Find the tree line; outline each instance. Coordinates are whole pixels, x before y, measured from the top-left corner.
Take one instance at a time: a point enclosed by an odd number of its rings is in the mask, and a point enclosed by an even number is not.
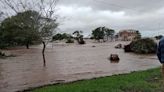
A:
[[[112,40],[113,39],[115,34],[115,30],[113,29],[112,29],[105,27],[99,27],[97,28],[93,30],[92,29],[92,34],[90,38],[90,39],[94,39],[98,41],[99,43],[100,41],[101,40],[106,41],[107,39],[107,42],[110,38]],[[64,34],[60,33],[57,33],[57,34],[53,36],[53,40],[55,41],[56,40],[71,39],[73,39],[78,40],[76,41],[80,44],[85,44],[84,38],[83,31],[76,30],[76,32],[75,30],[72,34],[62,33]]]

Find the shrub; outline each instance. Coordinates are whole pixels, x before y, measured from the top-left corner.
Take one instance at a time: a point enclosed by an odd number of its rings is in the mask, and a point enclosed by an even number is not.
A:
[[[142,39],[135,41],[131,43],[131,49],[133,52],[145,54],[151,53],[155,53],[156,51],[156,45],[155,41],[149,38],[145,38],[143,39]]]
[[[82,40],[77,43],[81,44],[85,44],[87,43],[83,40]]]
[[[5,48],[10,47],[6,44],[1,44],[0,42],[0,49],[7,49]]]
[[[67,39],[66,43],[74,43],[74,40],[72,39]]]
[[[127,52],[132,52],[130,44],[129,45],[125,45],[124,47],[124,51]]]
[[[129,44],[130,48],[127,48],[130,50],[128,51],[130,51],[141,54],[146,54],[155,53],[156,51],[156,42],[153,40],[149,38],[142,38],[144,39],[139,39],[135,41],[133,41]],[[126,52],[126,48],[124,48],[125,50]],[[128,47],[128,45],[126,46]]]
[[[86,44],[86,43],[83,38],[84,37],[80,37],[78,40],[78,43],[81,44]]]
[[[5,57],[6,56],[4,52],[3,54],[0,50],[0,57]]]

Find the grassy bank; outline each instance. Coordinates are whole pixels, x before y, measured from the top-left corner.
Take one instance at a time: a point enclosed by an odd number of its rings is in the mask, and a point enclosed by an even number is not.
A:
[[[159,68],[157,69],[153,69],[145,71],[135,72],[128,74],[121,75],[117,75],[109,77],[100,78],[91,80],[85,80],[72,83],[66,84],[61,84],[49,86],[44,87],[32,90],[32,92],[164,92],[164,86],[162,83],[162,78],[160,73],[160,69]]]

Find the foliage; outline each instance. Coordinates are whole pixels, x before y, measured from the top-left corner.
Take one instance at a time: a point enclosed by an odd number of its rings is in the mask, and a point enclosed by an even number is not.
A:
[[[2,57],[6,56],[4,52],[3,54],[0,50],[0,57]]]
[[[133,41],[128,45],[127,46],[126,50],[128,48],[131,50],[128,50],[136,53],[143,54],[155,53],[156,51],[156,42],[153,40],[149,38],[142,38],[144,39],[140,39]]]
[[[59,33],[53,36],[53,38],[54,42],[56,40],[60,40],[73,38],[70,34],[64,33],[63,34]]]
[[[64,39],[62,34],[59,33],[53,36],[53,40],[63,40]]]
[[[67,43],[74,43],[74,40],[70,38],[68,38],[66,42]]]
[[[96,28],[96,29],[92,31],[92,35],[94,39],[99,41],[100,39],[104,39],[105,33],[103,30],[103,27],[100,27]]]
[[[4,41],[3,35],[2,37],[3,32],[1,28],[1,25],[0,27],[0,49],[5,49],[3,48],[7,47],[7,45]]]
[[[85,41],[84,41],[82,33],[84,32],[81,31],[75,31],[74,33],[73,31],[73,36],[74,34],[75,38],[79,44],[85,44]]]
[[[114,37],[115,31],[116,30],[105,28],[105,34],[107,37],[107,41],[109,38],[109,36],[112,40],[113,35]]]
[[[140,38],[142,37],[140,32],[138,31],[136,31],[136,38],[135,36],[134,40],[142,39]]]
[[[92,31],[92,38],[99,41],[101,39],[105,40],[104,39],[106,35],[108,41],[109,36],[111,38],[114,36],[115,30],[104,27],[100,27],[96,28],[96,29]]]
[[[39,41],[40,39],[40,37],[38,31],[38,24],[36,24],[36,22],[32,19],[38,16],[38,13],[35,11],[34,11],[28,10],[30,11],[21,12],[14,16],[6,18],[3,22],[2,20],[1,27],[0,38],[2,39],[0,43],[1,43],[4,45],[0,47],[2,48],[6,46],[8,47],[9,46],[26,45],[27,46],[31,44],[34,44],[35,41]]]
[[[127,52],[132,52],[130,44],[124,46],[124,51]]]
[[[56,23],[56,19],[52,19],[43,17],[41,17],[38,19],[39,23],[39,34],[42,39],[43,42],[44,40],[44,42],[52,40],[53,33],[57,27],[59,25]]]
[[[163,87],[164,89],[163,83],[162,85],[163,80],[160,73],[160,69],[158,68],[159,69],[154,69],[143,71],[135,72],[128,74],[115,75],[110,77],[97,78],[90,80],[84,80],[71,83],[63,84],[52,85],[39,88],[34,89],[29,92],[164,92],[163,91]],[[28,92],[30,91],[26,91]]]

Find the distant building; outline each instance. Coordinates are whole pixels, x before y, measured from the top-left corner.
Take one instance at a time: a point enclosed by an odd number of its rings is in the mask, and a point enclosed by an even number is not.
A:
[[[124,41],[132,41],[137,35],[138,30],[128,29],[124,30],[122,30],[116,35],[118,35],[118,39]]]

